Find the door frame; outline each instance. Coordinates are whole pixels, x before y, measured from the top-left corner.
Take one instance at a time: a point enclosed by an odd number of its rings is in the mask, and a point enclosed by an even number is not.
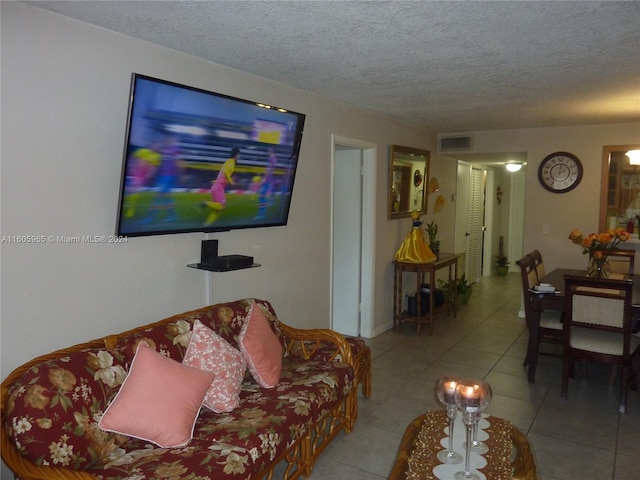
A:
[[[454,249],[455,253],[464,253],[462,267],[458,270],[464,272],[468,279],[468,274],[466,271],[466,264],[468,255],[467,248],[468,248],[467,241],[469,209],[468,201],[471,178],[471,171],[472,167],[471,163],[461,160],[456,160],[456,172],[457,178],[456,185],[455,206]]]
[[[336,150],[338,146],[362,150],[362,194],[361,227],[360,298],[360,336],[367,338],[373,338],[375,334],[373,318],[375,283],[375,203],[375,195],[377,152],[377,144],[331,134],[331,189],[330,196],[331,200],[330,253],[331,262],[329,279],[330,283],[330,309],[331,315],[330,324],[333,329],[333,287],[334,269],[333,265],[334,249],[334,214],[336,207],[334,199],[335,191]]]
[[[495,258],[492,252],[492,246],[494,242],[495,233],[494,218],[496,207],[495,197],[492,193],[496,191],[496,180],[494,168],[485,166],[484,203],[484,228],[482,256],[483,254],[482,275],[488,277],[492,275],[492,268],[495,263]]]

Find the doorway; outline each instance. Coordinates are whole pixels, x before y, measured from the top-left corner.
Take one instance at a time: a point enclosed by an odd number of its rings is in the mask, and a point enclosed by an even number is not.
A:
[[[465,252],[465,271],[470,282],[475,282],[482,276],[489,276],[495,273],[495,256],[498,251],[499,238],[503,236],[508,247],[506,253],[510,262],[510,271],[517,272],[516,260],[522,256],[524,223],[524,198],[526,182],[526,167],[515,173],[506,173],[503,164],[488,164],[470,163],[459,160],[456,201],[456,225],[455,244],[456,252]]]
[[[342,334],[372,338],[374,334],[373,315],[374,281],[375,221],[375,182],[377,150],[375,144],[332,135],[332,187],[331,220],[331,328]]]

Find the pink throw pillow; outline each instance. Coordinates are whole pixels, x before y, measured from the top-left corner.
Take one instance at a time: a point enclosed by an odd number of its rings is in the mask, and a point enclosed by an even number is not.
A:
[[[264,388],[272,388],[278,384],[282,368],[282,346],[262,311],[254,302],[251,307],[249,314],[241,330],[238,341],[240,349],[255,380]]]
[[[103,430],[119,433],[151,442],[163,448],[170,448],[188,444],[193,435],[193,430],[206,392],[214,378],[212,373],[184,365],[158,353],[142,341],[138,346],[129,373],[117,394],[104,413],[98,424]]]
[[[247,366],[241,352],[198,320],[195,320],[189,344],[183,360],[183,364],[202,369],[213,373],[215,377],[207,392],[204,401],[204,405],[217,413],[228,412],[236,408],[240,404],[239,395]]]

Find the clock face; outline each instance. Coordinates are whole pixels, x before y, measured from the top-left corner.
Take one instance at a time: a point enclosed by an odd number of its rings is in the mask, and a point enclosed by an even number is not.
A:
[[[579,159],[573,154],[566,152],[557,152],[547,156],[541,163],[538,172],[540,182],[544,188],[554,193],[562,193],[567,192],[577,187],[582,178],[583,172],[583,168]]]

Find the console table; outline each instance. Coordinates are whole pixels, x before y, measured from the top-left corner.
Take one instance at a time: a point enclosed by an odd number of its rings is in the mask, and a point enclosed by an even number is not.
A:
[[[442,446],[442,439],[446,437],[445,431],[448,421],[444,410],[428,411],[410,423],[406,430],[400,445],[396,460],[388,480],[439,480],[437,473],[443,467],[436,454],[446,448]],[[483,455],[486,459],[486,466],[478,470],[488,480],[538,480],[537,468],[530,445],[525,435],[508,421],[494,416],[486,416],[489,425],[487,429],[488,439],[484,440],[490,451]],[[464,428],[460,425],[456,427],[459,435],[464,435]],[[464,469],[464,463],[455,465],[459,469]]]
[[[409,315],[407,311],[403,311],[403,272],[411,272],[416,274],[416,291],[421,292],[421,286],[425,281],[427,274],[429,274],[428,282],[432,290],[436,288],[436,281],[435,274],[437,270],[448,267],[448,280],[450,286],[455,285],[457,281],[459,255],[450,253],[440,253],[438,257],[435,261],[426,263],[412,263],[408,262],[394,261],[394,328],[399,327],[403,321],[415,322],[417,326],[417,333],[421,334],[421,327],[422,323],[428,323],[430,336],[433,334],[433,320],[436,308],[435,305],[435,295],[430,294],[429,309],[429,313],[421,311],[421,299],[418,294],[416,316]],[[451,305],[455,316],[456,313],[455,306],[456,289],[454,287],[453,296],[453,301],[449,298],[445,299],[445,305]]]

